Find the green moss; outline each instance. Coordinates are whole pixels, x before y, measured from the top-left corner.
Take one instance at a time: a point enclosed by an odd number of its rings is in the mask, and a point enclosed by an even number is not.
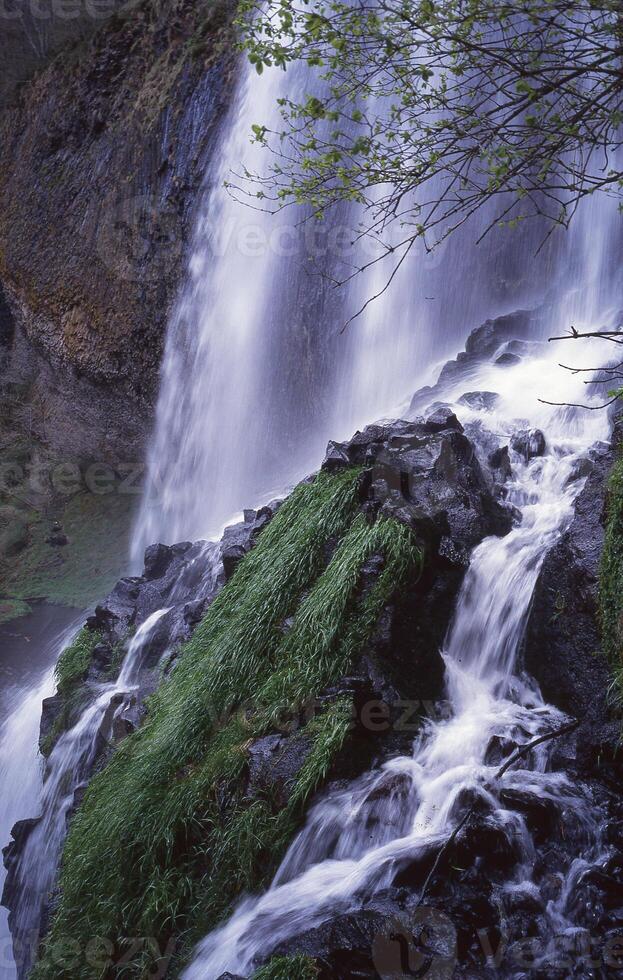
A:
[[[312,746],[284,809],[275,812],[268,801],[246,799],[244,773],[249,740],[276,729],[276,719],[297,718],[303,705],[344,674],[376,624],[380,612],[404,577],[419,567],[421,553],[408,528],[388,519],[369,524],[358,509],[358,471],[352,470],[299,486],[278,512],[212,606],[184,650],[173,673],[150,700],[146,723],[123,743],[107,767],[93,779],[72,826],[65,850],[61,878],[61,899],[44,956],[32,977],[76,980],[103,975],[87,962],[66,961],[58,951],[69,938],[85,946],[94,937],[109,938],[121,955],[120,937],[155,936],[163,949],[172,938],[176,941],[178,966],[195,941],[224,916],[243,890],[257,889],[268,881],[303,816],[305,801],[324,780],[351,727],[351,706],[340,699],[306,725]],[[384,569],[373,587],[361,594],[361,565],[374,553],[385,555]],[[146,976],[154,958],[145,951],[106,976]],[[327,551],[338,543],[327,566]]]
[[[14,600],[8,599],[6,600],[0,600],[0,624],[7,622],[20,617],[28,615],[31,611],[31,607],[27,603],[20,600]]]
[[[13,599],[44,598],[51,602],[83,609],[103,596],[112,588],[122,571],[134,509],[134,496],[113,491],[108,494],[81,492],[66,501],[63,508],[54,512],[61,522],[69,543],[63,547],[53,546],[47,543],[50,530],[50,518],[35,510],[29,511],[29,545],[18,557],[4,563],[0,562],[0,577],[3,593]]]
[[[78,634],[74,641],[61,653],[55,669],[55,674],[58,692],[62,694],[67,693],[75,684],[83,679],[89,667],[94,648],[101,639],[100,633],[83,628]]]
[[[623,660],[623,458],[619,458],[613,467],[609,482],[607,502],[607,516],[605,537],[600,570],[599,602],[600,608],[600,620],[603,648],[610,662],[616,667],[621,667]]]
[[[55,668],[57,692],[61,699],[61,704],[51,729],[40,742],[40,751],[45,756],[49,755],[61,734],[74,723],[85,702],[85,693],[83,682],[89,668],[94,648],[101,639],[101,633],[89,631],[85,626],[78,634],[72,643],[63,650]]]
[[[315,980],[319,972],[312,958],[302,955],[290,957],[276,957],[265,966],[254,974],[253,980]]]

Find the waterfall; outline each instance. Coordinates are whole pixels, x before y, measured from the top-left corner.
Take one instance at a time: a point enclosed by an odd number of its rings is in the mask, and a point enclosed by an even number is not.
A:
[[[479,231],[490,223],[490,209],[480,216],[477,225],[461,231],[430,255],[421,244],[412,251],[392,286],[358,318],[348,322],[369,298],[381,290],[392,270],[387,262],[377,263],[342,289],[332,287],[330,279],[344,279],[379,253],[368,239],[355,241],[365,217],[359,206],[342,207],[319,224],[304,209],[289,207],[274,215],[260,198],[256,210],[238,200],[248,187],[239,175],[265,173],[270,161],[266,149],[250,140],[254,123],[278,132],[283,125],[277,100],[285,96],[295,98],[318,85],[309,69],[268,70],[260,77],[245,63],[234,103],[224,123],[203,193],[185,276],[168,328],[154,432],[148,456],[146,488],[131,547],[136,568],[146,546],[157,541],[171,542],[217,536],[224,524],[244,508],[284,493],[295,481],[317,468],[328,439],[348,436],[357,425],[396,411],[436,360],[461,348],[468,330],[490,315],[506,312],[542,297],[546,289],[533,270],[547,270],[549,259],[534,257],[540,230],[508,232],[496,228],[480,246],[473,245]],[[224,182],[246,186],[239,192],[225,189]]]
[[[244,67],[237,97],[225,123],[219,147],[212,161],[195,231],[186,278],[171,318],[164,357],[155,431],[149,455],[147,488],[134,536],[133,557],[139,563],[145,546],[158,540],[169,542],[217,535],[227,521],[251,501],[266,500],[315,465],[324,442],[322,385],[324,376],[331,371],[331,361],[319,323],[330,307],[326,285],[317,274],[317,262],[325,262],[328,244],[313,240],[304,228],[297,228],[292,211],[277,215],[242,205],[223,185],[245,170],[254,173],[262,169],[264,150],[249,140],[254,122],[279,127],[278,97],[284,92],[285,73],[273,69],[260,78],[249,65]],[[300,76],[288,74],[288,85],[297,84]]]
[[[391,288],[342,332],[342,325],[383,285],[381,265],[343,291],[333,290],[322,272],[338,275],[361,260],[358,252],[337,247],[341,225],[352,237],[361,215],[343,209],[319,231],[307,214],[287,209],[277,215],[244,207],[222,184],[243,173],[265,170],[264,150],[249,141],[253,122],[279,129],[278,97],[306,85],[306,72],[268,71],[260,78],[246,65],[206,179],[184,282],[169,323],[155,427],[149,451],[147,486],[132,542],[136,563],[147,544],[213,537],[241,509],[278,494],[319,465],[327,438],[347,436],[358,425],[404,411],[410,395],[440,360],[457,350],[480,320],[526,305],[547,304],[543,335],[612,322],[617,315],[614,206],[595,197],[581,208],[571,234],[556,233],[548,250],[535,257],[538,233],[494,231],[480,247],[472,245],[486,214],[431,255],[416,249]],[[244,900],[225,925],[204,939],[185,975],[190,980],[211,980],[227,970],[246,975],[279,944],[347,909],[391,882],[399,868],[445,843],[458,824],[458,804],[465,792],[477,792],[500,825],[512,823],[522,854],[516,885],[529,880],[535,851],[522,818],[505,810],[488,752],[493,738],[522,743],[565,720],[518,670],[517,654],[540,564],[570,518],[582,480],[572,479],[576,464],[609,429],[605,415],[542,405],[540,395],[564,402],[590,400],[580,378],[558,369],[559,349],[539,347],[506,371],[487,363],[471,386],[500,393],[494,409],[456,407],[461,419],[481,423],[501,447],[528,423],[545,431],[547,454],[528,461],[515,452],[509,501],[522,517],[507,537],[487,539],[474,551],[444,648],[450,717],[427,724],[412,751],[318,802],[265,895]],[[23,700],[2,730],[0,760],[6,786],[17,785],[22,764],[32,777],[5,807],[2,828],[39,805],[40,818],[30,833],[19,862],[20,902],[15,917],[18,936],[34,928],[55,878],[68,818],[97,753],[98,734],[105,731],[135,685],[149,634],[168,609],[160,609],[142,624],[130,644],[118,681],[100,686],[72,729],[62,735],[48,760],[42,788],[36,749],[37,707],[52,683],[50,673]],[[603,846],[581,789],[550,769],[545,748],[507,771],[504,787],[522,786],[569,808],[586,827],[586,861]],[[377,789],[396,774],[409,787],[399,806],[391,800],[372,834],[367,819]],[[555,923],[566,922],[565,889],[547,913]],[[465,390],[460,386],[446,395],[454,403]],[[602,348],[592,347],[597,364],[605,360]]]

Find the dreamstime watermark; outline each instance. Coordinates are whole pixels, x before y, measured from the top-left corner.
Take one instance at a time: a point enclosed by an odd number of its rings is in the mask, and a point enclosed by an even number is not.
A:
[[[140,5],[141,0],[70,0],[0,0],[0,21],[21,22],[25,24],[36,22],[48,23],[54,21],[64,22],[87,21],[101,22],[116,14],[126,16]]]
[[[101,976],[109,970],[121,971],[139,956],[144,966],[143,975],[154,980],[164,980],[178,943],[172,939],[164,943],[154,936],[128,937],[112,942],[109,938],[96,936],[84,942],[67,938],[46,945],[46,959],[52,965],[66,970],[75,970],[77,974],[85,966]],[[40,937],[38,931],[25,935],[16,935],[13,941],[7,939],[0,941],[0,970],[11,970],[14,963],[31,963],[35,961],[39,952]]]
[[[37,461],[26,463],[7,461],[0,464],[0,492],[10,496],[21,496],[26,493],[44,496],[53,493],[58,496],[68,498],[85,491],[98,496],[103,496],[115,493],[125,495],[142,495],[145,470],[145,464],[141,462],[120,462],[114,465],[97,461],[82,465],[74,461]]]
[[[249,263],[269,258],[278,262],[296,259],[311,272],[323,273],[329,266],[336,279],[345,279],[357,270],[377,262],[395,262],[401,253],[393,253],[388,244],[352,225],[327,219],[296,221],[297,212],[293,209],[260,218],[253,209],[240,201],[232,208],[222,208],[214,197],[203,207],[191,246],[189,269],[191,280],[208,282],[215,263],[221,259],[234,260],[239,257],[249,269]],[[101,262],[118,278],[131,281],[160,282],[166,270],[182,256],[185,236],[185,212],[189,190],[182,178],[174,176],[161,192],[126,196],[113,193],[104,201],[98,226],[96,250]],[[418,263],[420,269],[431,271],[441,264],[445,243],[429,252],[421,241],[411,248],[409,264]],[[217,190],[224,201],[229,191],[223,186]]]

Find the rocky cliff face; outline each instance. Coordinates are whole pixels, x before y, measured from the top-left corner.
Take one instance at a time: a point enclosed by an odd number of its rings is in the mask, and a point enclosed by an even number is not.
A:
[[[122,571],[129,527],[141,481],[143,453],[151,420],[168,311],[176,291],[187,240],[221,118],[235,82],[231,21],[234,5],[225,0],[135,0],[91,5],[96,21],[80,3],[66,7],[43,0],[39,5],[15,5],[20,17],[11,21],[7,49],[14,53],[30,45],[32,55],[6,65],[4,99],[0,112],[0,617],[8,618],[25,609],[24,602],[35,596],[83,608],[109,588]],[[96,470],[109,482],[95,489],[87,474]],[[63,526],[62,535],[49,542],[55,520]],[[85,15],[63,21],[70,6]]]
[[[167,313],[177,283],[188,232],[223,107],[231,97],[233,59],[229,31],[233,4],[188,0],[126,4],[91,37],[64,48],[26,84],[0,117],[0,279],[4,301],[0,309],[3,326],[0,337],[5,365],[4,381],[26,385],[36,430],[60,452],[111,460],[140,457],[155,392]]]

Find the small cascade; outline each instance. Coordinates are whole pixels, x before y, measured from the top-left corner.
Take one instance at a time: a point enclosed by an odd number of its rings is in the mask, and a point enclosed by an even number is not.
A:
[[[19,691],[14,700],[14,708],[0,730],[0,780],[3,789],[0,807],[0,834],[3,844],[8,843],[12,829],[17,820],[37,810],[42,780],[42,767],[37,748],[41,713],[41,702],[52,694],[54,686],[53,667],[42,676],[39,684],[26,691]],[[2,926],[0,956],[0,980],[14,980],[16,975],[6,911],[2,908]],[[0,890],[4,885],[6,872],[4,866],[0,869]]]
[[[35,651],[28,650],[29,660],[20,664],[19,680],[7,684],[8,676],[4,675],[3,708],[6,712],[0,728],[0,783],[2,790],[0,801],[0,847],[9,844],[12,828],[18,820],[36,813],[39,805],[43,778],[43,762],[38,751],[42,701],[53,694],[54,686],[54,665],[61,651],[70,643],[78,628],[76,623],[59,630],[58,620],[67,619],[65,615],[39,609],[35,615],[42,634],[49,630],[47,641],[42,639],[36,627],[24,642],[12,653],[15,660],[23,658],[30,644],[38,646]],[[0,980],[14,980],[16,973],[7,912],[3,907],[0,919]],[[4,886],[6,870],[3,864],[0,868],[0,894]],[[5,666],[9,651],[4,648]],[[21,673],[24,669],[28,672],[25,679]]]
[[[102,747],[101,742],[109,738],[114,718],[122,714],[138,681],[143,651],[156,624],[168,610],[162,609],[152,614],[137,630],[130,642],[118,679],[108,684],[100,685],[93,700],[84,711],[76,724],[59,738],[48,760],[39,804],[40,816],[35,821],[19,859],[16,875],[19,903],[12,911],[10,922],[13,935],[22,947],[23,966],[33,960],[38,944],[38,928],[44,905],[54,884],[69,817],[75,804],[76,794],[90,774],[95,757]],[[39,721],[40,709],[37,715],[37,731]],[[37,744],[36,735],[33,744]]]
[[[551,746],[544,742],[501,772],[500,763],[511,758],[517,748],[560,728],[570,720],[542,699],[534,682],[522,673],[517,658],[532,594],[544,557],[571,518],[574,501],[583,484],[576,471],[578,463],[609,431],[604,413],[590,413],[544,405],[538,399],[545,388],[562,402],[573,401],[583,384],[563,371],[554,375],[555,351],[533,342],[531,354],[508,368],[489,360],[480,367],[475,386],[489,396],[459,401],[465,390],[463,377],[444,395],[465,424],[492,446],[511,445],[507,503],[518,513],[514,529],[504,537],[488,537],[474,550],[444,646],[449,717],[426,722],[409,755],[395,758],[346,789],[329,794],[316,805],[299,837],[293,842],[269,891],[258,899],[245,899],[227,924],[205,938],[184,975],[185,980],[216,980],[225,972],[246,977],[278,947],[338,915],[358,909],[365,901],[389,888],[404,868],[426,863],[456,833],[470,808],[478,806],[478,818],[514,848],[513,870],[504,888],[539,890],[535,846],[523,814],[507,802],[516,795],[555,807],[579,852],[577,858],[561,870],[557,892],[550,896],[541,924],[543,947],[562,929],[574,930],[568,895],[581,871],[605,856],[596,814],[592,812],[587,790],[550,765]],[[531,449],[527,427],[539,441],[543,432],[546,445]],[[402,787],[396,798],[382,789],[390,783]],[[494,757],[493,746],[505,746],[502,759]],[[385,800],[379,820],[379,796]]]

